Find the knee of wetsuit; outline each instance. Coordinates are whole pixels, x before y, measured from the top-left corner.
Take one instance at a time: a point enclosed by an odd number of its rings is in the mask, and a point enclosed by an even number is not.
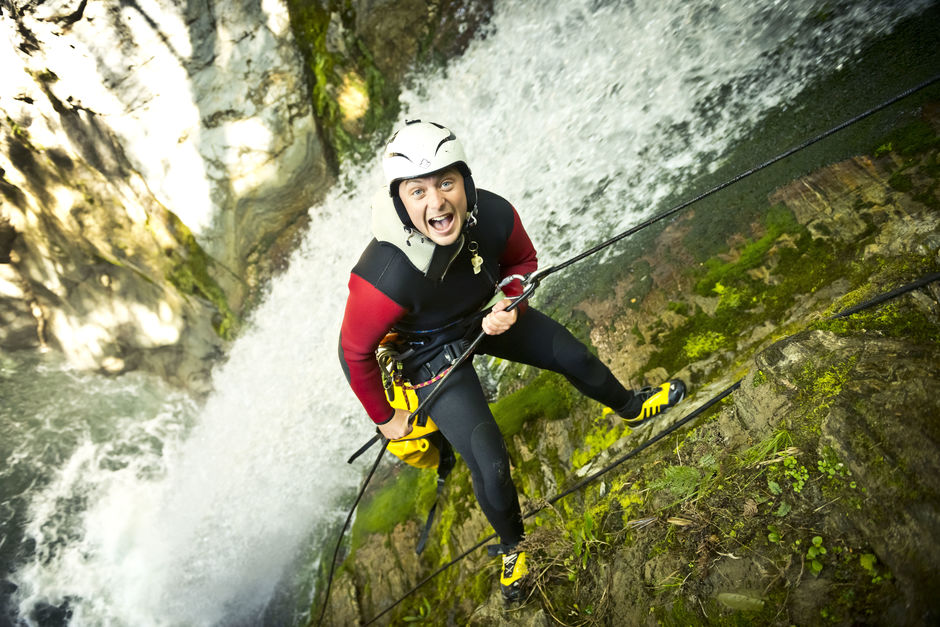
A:
[[[476,425],[471,434],[471,449],[476,460],[483,484],[483,489],[490,504],[495,508],[501,511],[506,511],[512,507],[516,499],[516,492],[513,484],[509,467],[509,458],[502,435],[494,421]]]

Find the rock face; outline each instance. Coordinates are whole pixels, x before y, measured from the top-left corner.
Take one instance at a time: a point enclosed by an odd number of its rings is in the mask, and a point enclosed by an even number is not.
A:
[[[146,184],[128,164],[114,136],[89,113],[59,100],[41,84],[29,99],[37,110],[48,105],[49,113],[29,122],[34,133],[15,124],[3,127],[9,161],[3,162],[3,215],[6,263],[0,264],[0,315],[3,319],[0,344],[6,349],[46,346],[63,351],[76,367],[116,372],[140,366],[166,375],[171,381],[204,390],[210,364],[223,344],[210,322],[224,310],[224,298],[214,307],[207,294],[215,285],[205,271],[206,258],[197,247],[190,249],[192,237],[180,222],[148,193]],[[175,280],[192,274],[193,267],[202,268],[201,288]],[[68,144],[51,144],[54,137],[69,137]]]
[[[265,238],[275,237],[320,197],[330,181],[320,149],[302,67],[294,46],[285,7],[280,2],[171,3],[112,5],[74,1],[23,3],[16,11],[15,26],[23,43],[8,67],[25,70],[27,76],[17,77],[18,92],[7,93],[18,105],[3,103],[8,116],[27,132],[37,133],[29,125],[50,114],[38,108],[33,77],[47,70],[58,77],[44,86],[56,99],[78,109],[110,131],[123,150],[128,164],[146,182],[156,200],[173,211],[194,234],[205,249],[238,276],[242,276],[249,257]]]
[[[2,124],[0,234],[0,346],[10,349],[47,345],[64,351],[75,366],[113,371],[141,367],[166,375],[170,380],[203,390],[209,368],[232,333],[245,299],[282,259],[266,254],[294,238],[308,210],[332,181],[322,155],[302,67],[293,44],[285,7],[276,2],[117,5],[77,2],[4,4],[0,25],[13,47],[3,47]]]
[[[801,424],[807,412],[823,413],[816,456],[822,460],[830,449],[866,492],[860,508],[845,508],[845,519],[834,517],[826,522],[829,537],[851,534],[862,537],[895,578],[900,597],[882,613],[885,619],[922,619],[924,625],[938,621],[940,614],[932,601],[940,592],[940,583],[934,575],[940,556],[940,463],[936,455],[940,442],[940,363],[936,346],[869,334],[841,336],[830,332],[817,331],[799,334],[778,343],[757,356],[756,364],[774,385],[743,390],[738,407],[748,406],[748,397],[769,396],[783,411],[774,415],[776,425]],[[807,384],[805,371],[808,367],[819,373],[839,372],[839,377],[811,379],[821,396],[813,407],[806,407],[799,399]],[[740,417],[747,425],[762,415],[745,412]]]
[[[287,0],[293,30],[310,77],[312,99],[331,163],[351,159],[372,162],[377,144],[386,138],[398,116],[400,87],[408,71],[419,65],[438,62],[462,53],[492,14],[492,0],[359,0],[343,3],[332,0]]]

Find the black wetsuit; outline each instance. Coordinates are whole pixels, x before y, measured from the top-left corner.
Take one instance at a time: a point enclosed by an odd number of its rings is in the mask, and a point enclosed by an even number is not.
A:
[[[406,365],[415,376],[418,367],[446,342],[465,336],[474,337],[480,332],[478,312],[493,295],[496,282],[507,276],[535,271],[537,264],[535,251],[513,207],[504,198],[479,189],[477,225],[468,228],[463,239],[450,250],[434,250],[446,272],[429,277],[437,260],[431,259],[430,270],[417,268],[404,247],[374,238],[351,273],[350,288],[340,340],[340,358],[350,384],[374,422],[386,423],[394,413],[386,402],[375,351],[384,335],[393,329],[412,339],[428,339]],[[515,545],[524,534],[516,490],[510,475],[508,453],[470,360],[452,372],[429,412],[442,433],[469,466],[477,500],[504,545]],[[484,338],[477,352],[562,373],[580,392],[616,410],[629,404],[634,394],[621,385],[606,366],[560,324],[536,310],[520,308],[518,319],[506,333]],[[485,264],[481,273],[472,272],[470,245],[474,243]],[[521,289],[517,282],[503,289],[507,296],[519,295]],[[418,388],[419,399],[425,398],[437,384]],[[473,320],[469,330],[460,321]]]

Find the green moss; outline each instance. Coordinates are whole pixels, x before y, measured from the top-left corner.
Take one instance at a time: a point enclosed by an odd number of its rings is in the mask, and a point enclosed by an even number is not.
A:
[[[621,424],[611,427],[607,419],[601,419],[584,437],[583,445],[574,452],[571,457],[571,464],[574,469],[580,468],[614,444],[624,433],[629,431],[629,427],[625,424]]]
[[[835,251],[824,243],[813,239],[795,220],[791,211],[779,205],[772,208],[765,217],[762,237],[744,243],[735,255],[735,261],[721,261],[715,258],[699,266],[689,267],[689,276],[701,296],[718,296],[718,304],[713,314],[707,314],[698,306],[678,328],[654,330],[650,341],[657,349],[640,371],[663,367],[669,372],[677,372],[689,362],[704,358],[719,351],[734,350],[741,330],[782,319],[790,309],[796,296],[814,291],[828,280],[836,261]],[[773,267],[773,281],[758,280],[752,272],[761,267]],[[776,246],[783,236],[787,236],[792,244]],[[735,358],[741,360],[748,356],[736,354]]]
[[[558,420],[567,417],[571,410],[573,403],[571,385],[560,375],[544,370],[527,386],[492,403],[490,407],[504,436],[509,437],[519,432],[526,421],[539,419]]]
[[[715,599],[705,599],[701,605],[683,595],[677,595],[676,598],[665,604],[653,606],[651,612],[658,624],[664,627],[685,627],[705,624],[724,627],[749,627],[755,624],[772,624],[776,608],[769,608],[767,602],[763,602],[759,611],[732,611],[728,607],[720,605]]]
[[[385,134],[399,111],[398,87],[389,83],[377,68],[372,55],[365,43],[355,35],[355,13],[349,5],[339,0],[332,0],[322,3],[288,0],[288,8],[292,30],[308,71],[310,95],[316,118],[335,162],[334,167],[345,160],[360,161],[374,158],[374,137]],[[358,112],[353,123],[347,119],[348,111],[344,111],[340,104],[340,95],[352,86],[358,88],[366,103],[365,112]],[[344,44],[347,51],[345,56],[332,53],[327,44],[327,34],[334,15],[343,22]],[[356,130],[349,130],[350,122]]]
[[[865,332],[872,332],[888,337],[905,338],[917,343],[940,343],[940,328],[918,308],[910,306],[909,301],[895,300],[839,319],[821,321],[814,324],[814,328],[824,329],[841,334],[855,334]],[[854,305],[846,305],[843,309]]]
[[[910,192],[913,188],[913,184],[910,175],[901,170],[898,170],[891,175],[888,180],[888,184],[895,190],[904,193]]]
[[[199,244],[190,230],[174,213],[168,212],[171,229],[183,246],[181,250],[167,250],[166,253],[173,263],[165,278],[182,293],[198,296],[207,300],[215,306],[218,314],[213,320],[213,326],[220,337],[233,340],[240,326],[240,320],[230,307],[225,293],[208,271],[214,261]]]
[[[404,465],[391,482],[377,488],[363,499],[358,508],[352,531],[353,547],[359,546],[365,535],[377,533],[389,533],[397,524],[410,520],[423,520],[433,500],[436,489],[436,472],[426,469],[420,469]]]
[[[728,338],[722,334],[714,331],[707,331],[699,334],[692,335],[687,339],[683,349],[684,353],[689,359],[694,360],[716,351],[724,346],[728,345]]]
[[[746,276],[746,272],[764,263],[767,253],[782,234],[798,232],[800,228],[791,211],[782,205],[775,205],[768,210],[765,219],[765,233],[759,238],[746,244],[735,261],[723,262],[715,256],[705,262],[706,275],[697,281],[695,290],[702,295],[709,295],[718,283],[730,283],[742,281]]]
[[[940,138],[934,128],[928,123],[921,119],[915,119],[894,130],[880,141],[872,151],[877,157],[889,151],[895,151],[901,155],[910,157],[917,154],[921,154],[931,149],[940,147]]]

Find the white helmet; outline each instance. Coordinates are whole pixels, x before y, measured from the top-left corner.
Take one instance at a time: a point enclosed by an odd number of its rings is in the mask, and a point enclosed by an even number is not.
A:
[[[469,207],[472,212],[476,204],[476,193],[463,147],[451,130],[439,124],[412,119],[396,132],[388,142],[383,157],[383,168],[390,195],[402,220],[406,225],[410,224],[398,195],[398,185],[403,180],[424,176],[438,171],[450,166],[455,166],[462,173]]]
[[[402,180],[423,176],[437,171],[458,163],[467,169],[466,157],[462,146],[451,130],[438,124],[419,120],[406,121],[405,126],[398,130],[388,142],[383,158],[383,166],[387,183],[391,185]]]

